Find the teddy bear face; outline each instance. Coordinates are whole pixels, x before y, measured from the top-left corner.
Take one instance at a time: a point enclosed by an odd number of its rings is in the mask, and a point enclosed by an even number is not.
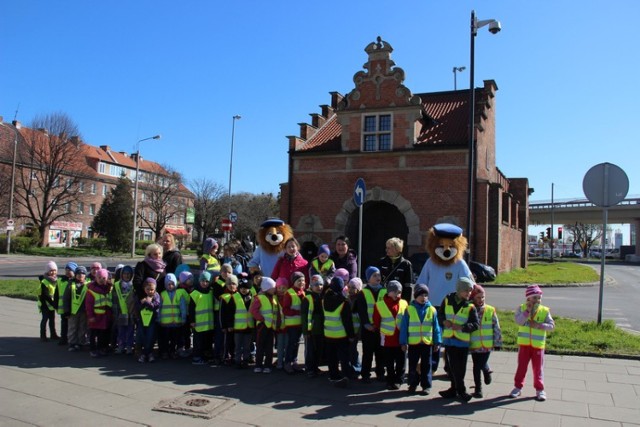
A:
[[[439,245],[435,249],[435,254],[441,259],[446,262],[447,262],[455,258],[458,253],[458,250],[453,239],[445,238],[439,238]]]
[[[293,237],[293,232],[290,226],[281,221],[276,224],[268,224],[264,225],[259,229],[257,237],[258,243],[262,248],[264,250],[273,254],[279,253],[284,250],[285,243],[289,238]]]
[[[284,236],[282,232],[281,232],[275,227],[270,227],[266,230],[265,235],[265,241],[269,244],[273,246],[277,246],[281,244],[284,240]]]
[[[428,233],[427,243],[426,248],[433,263],[445,266],[453,264],[463,259],[465,250],[467,246],[467,240],[462,234],[455,237],[438,236],[433,228],[431,228]]]

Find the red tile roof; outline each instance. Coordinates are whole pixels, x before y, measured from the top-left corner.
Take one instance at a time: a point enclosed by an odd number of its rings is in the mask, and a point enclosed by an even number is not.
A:
[[[421,133],[418,137],[415,145],[419,147],[438,146],[451,146],[464,145],[468,143],[469,96],[469,90],[453,91],[416,94],[422,99],[424,126]],[[295,151],[340,151],[340,140],[342,129],[335,112],[320,129],[300,147]],[[476,88],[477,105],[487,95],[482,88]]]

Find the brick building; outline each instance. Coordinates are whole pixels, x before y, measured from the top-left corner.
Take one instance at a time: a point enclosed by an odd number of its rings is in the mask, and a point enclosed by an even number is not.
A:
[[[312,115],[311,123],[300,123],[300,135],[289,137],[289,180],[281,186],[281,216],[291,224],[304,250],[310,252],[322,242],[331,242],[342,233],[351,239],[353,248],[357,248],[359,212],[353,201],[354,184],[360,176],[366,181],[367,191],[363,211],[363,266],[376,262],[384,253],[384,241],[395,235],[405,240],[405,256],[424,251],[427,230],[436,222],[452,222],[466,229],[468,190],[469,152],[468,148],[469,90],[413,94],[403,83],[406,74],[391,59],[392,46],[379,39],[365,48],[368,58],[363,70],[354,75],[355,88],[345,96],[332,91],[330,104],[320,106],[322,112]],[[495,164],[495,109],[496,83],[488,79],[481,88],[476,88],[475,125],[476,162],[474,178],[474,204],[471,241],[473,259],[490,265],[500,271],[526,266],[529,185],[527,178],[507,178]]]
[[[74,145],[74,156],[59,174],[57,188],[73,183],[74,189],[72,198],[68,196],[56,208],[55,215],[63,214],[45,230],[46,239],[45,243],[50,246],[69,246],[77,237],[96,237],[91,228],[92,223],[105,198],[117,184],[122,174],[134,182],[136,174],[136,154],[114,151],[108,146],[97,147],[84,143],[78,137],[68,137],[68,142]],[[16,192],[25,192],[20,174],[26,176],[39,168],[25,164],[29,154],[23,152],[28,146],[38,140],[39,133],[48,137],[46,129],[32,129],[22,126],[19,122],[3,123],[0,116],[0,170],[3,176],[2,187],[2,194],[8,193],[2,198],[0,218],[1,224],[0,231],[5,232],[9,198],[8,185],[10,181],[14,144],[17,152],[16,165]],[[151,240],[157,238],[141,218],[153,219],[154,213],[145,202],[153,178],[168,176],[168,173],[160,164],[139,157],[140,180],[138,195],[138,209],[139,215],[137,240]],[[178,239],[190,240],[190,226],[187,212],[193,208],[194,195],[181,183],[171,202],[177,208],[162,231],[173,233]],[[14,216],[16,220],[14,235],[19,234],[30,222],[22,205],[14,202]],[[41,197],[42,185],[39,192],[36,187],[31,197]]]

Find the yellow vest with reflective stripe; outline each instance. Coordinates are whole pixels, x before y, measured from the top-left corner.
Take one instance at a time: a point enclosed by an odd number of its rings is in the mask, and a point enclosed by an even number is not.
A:
[[[261,305],[259,310],[264,319],[263,323],[268,329],[273,329],[275,317],[276,317],[276,311],[278,308],[277,299],[272,297],[271,298],[263,294],[257,295],[257,296],[257,297]]]
[[[201,258],[202,259],[204,259],[207,263],[207,267],[206,271],[219,271],[220,269],[220,264],[217,258],[216,257],[209,254],[203,254]]]
[[[53,298],[57,284],[57,281],[55,285],[45,278],[43,278],[40,283],[40,284],[45,286],[47,291],[47,296],[51,298]],[[53,311],[55,310],[53,306],[47,301],[45,303],[48,309],[48,310]],[[37,299],[37,305],[39,310],[41,310],[41,307],[42,303],[39,297]],[[41,293],[41,289],[38,289],[38,295],[42,294]]]
[[[121,286],[121,280],[114,283],[114,287],[118,301],[121,313],[128,316],[128,310],[126,302],[126,299],[133,290],[133,286],[130,287],[128,292],[123,293]]]
[[[284,326],[287,327],[301,326],[301,314],[284,316]],[[294,289],[295,288],[290,288],[287,292],[291,297],[292,303],[290,309],[300,311],[301,307],[301,300]]]
[[[405,300],[399,299],[399,310],[395,319],[386,304],[383,300],[376,303],[376,306],[381,317],[380,331],[383,335],[388,336],[392,336],[399,327],[400,321],[401,318],[407,308],[408,304]]]
[[[493,343],[494,333],[493,328],[493,316],[495,312],[495,308],[489,305],[485,305],[483,316],[480,320],[479,328],[471,334],[470,350],[474,350],[482,348],[487,349],[493,349]]]
[[[367,312],[368,316],[369,324],[373,324],[373,319],[374,307],[377,301],[381,301],[386,293],[386,289],[382,288],[379,292],[376,300],[374,300],[373,293],[370,289],[366,288],[361,291],[363,294],[367,307]]]
[[[83,283],[79,297],[77,294],[77,286],[75,282],[70,285],[71,311],[71,315],[76,315],[78,312],[85,298],[87,290],[87,285]]]
[[[433,306],[429,306],[426,311],[425,316],[422,322],[420,320],[417,309],[413,305],[409,305],[407,311],[409,316],[408,331],[408,345],[417,345],[423,343],[428,345],[432,345],[433,329],[433,321],[436,311]]]
[[[311,294],[307,294],[306,296],[305,294],[305,298],[309,303],[307,317],[307,331],[311,331],[313,326],[313,316],[312,316],[314,309],[315,304],[314,303],[313,297]]]
[[[337,309],[333,311],[327,311],[324,306],[324,302],[323,300],[324,324],[324,336],[327,338],[338,339],[347,337],[346,331],[341,318],[341,313],[344,307],[345,302],[341,303]]]
[[[161,294],[161,299],[162,303],[160,309],[160,324],[164,326],[174,326],[182,324],[182,318],[180,315],[180,304],[181,298],[177,291],[174,292],[173,301],[170,297],[169,292],[165,290]]]
[[[454,313],[453,308],[449,303],[449,298],[445,298],[445,316],[447,320],[451,321],[453,324],[461,326],[467,323],[470,311],[474,307],[471,303],[465,307],[461,307],[456,314]],[[470,342],[470,333],[459,330],[454,330],[451,328],[443,327],[443,338],[451,338],[455,337],[461,341],[466,342]]]
[[[223,288],[227,285],[226,284],[224,280],[219,279],[214,282],[212,282],[212,287],[217,285]],[[220,309],[220,302],[219,298],[215,298],[214,296],[214,311],[219,311]]]
[[[243,296],[239,291],[233,294],[235,306],[234,323],[234,331],[242,331],[251,328],[255,326],[253,317],[249,313],[243,300]]]
[[[94,311],[96,315],[105,314],[107,308],[111,308],[112,306],[111,292],[104,294],[100,294],[93,291],[89,289],[88,291],[93,295],[94,299]]]
[[[213,299],[212,293],[202,293],[196,290],[195,290],[189,295],[194,302],[195,306],[195,311],[194,328],[196,332],[203,332],[215,329],[214,328]]]
[[[57,310],[58,314],[64,314],[63,299],[64,293],[69,283],[69,280],[64,280],[58,279],[57,282],[58,296],[57,303],[58,307]]]
[[[331,266],[333,265],[333,260],[329,259],[324,263],[321,266],[319,259],[316,258],[312,260],[312,265],[314,269],[322,275],[323,275],[330,271]]]
[[[522,325],[524,326],[519,326],[517,341],[517,345],[530,346],[537,349],[544,349],[546,340],[546,330],[534,328]],[[534,315],[529,318],[538,323],[543,323],[549,312],[549,308],[545,306],[540,305]],[[521,304],[521,310],[526,312],[526,304]]]

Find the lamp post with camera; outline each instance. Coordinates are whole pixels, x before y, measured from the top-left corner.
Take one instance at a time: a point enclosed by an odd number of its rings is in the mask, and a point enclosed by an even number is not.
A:
[[[474,73],[475,63],[475,39],[478,29],[488,25],[489,33],[496,34],[501,30],[501,26],[500,22],[494,19],[482,20],[478,20],[473,9],[471,13],[470,50],[470,76],[469,123],[468,172],[468,198],[467,221],[467,233],[468,243],[467,262],[472,261],[473,235],[472,229],[473,221],[473,200],[475,176],[475,103]]]
[[[160,134],[153,136],[138,140],[136,144],[136,170],[135,177],[134,198],[133,202],[134,206],[133,217],[132,244],[131,257],[135,257],[136,240],[137,210],[138,187],[139,177],[140,156],[140,152],[139,148],[140,142],[153,139],[157,140],[161,138]]]
[[[14,202],[15,184],[15,173],[16,167],[17,149],[19,122],[14,122],[14,127],[11,127],[14,133],[14,138],[13,157],[12,161],[11,182],[9,204],[9,213],[7,222],[6,226],[7,238],[7,254],[10,254],[11,240],[11,232],[14,226],[13,211]],[[0,123],[1,124],[8,128],[11,128],[9,126],[3,123]]]
[[[453,69],[454,79],[454,90],[457,90],[457,72],[461,72],[465,70],[466,70],[466,66],[456,67],[454,65]]]

